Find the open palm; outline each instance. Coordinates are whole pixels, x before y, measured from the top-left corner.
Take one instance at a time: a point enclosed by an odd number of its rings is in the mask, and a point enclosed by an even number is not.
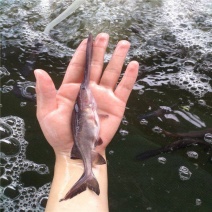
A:
[[[93,45],[93,52],[91,65],[90,86],[92,92],[97,103],[98,112],[100,119],[100,136],[103,140],[103,144],[97,148],[97,151],[102,152],[111,140],[118,128],[124,113],[127,100],[129,96],[137,76],[138,70],[138,63],[134,61],[129,63],[122,79],[118,85],[117,84],[125,58],[130,46],[129,42],[120,40],[109,63],[103,73],[102,72],[104,60],[104,55],[108,44],[109,36],[104,33],[97,34],[97,36]],[[35,70],[36,82],[37,104],[37,117],[45,137],[56,153],[61,154],[66,154],[70,155],[70,151],[73,145],[73,141],[71,129],[71,117],[75,101],[77,97],[82,79],[84,74],[85,56],[87,38],[78,47],[68,67],[62,83],[58,91],[56,90],[54,84],[48,74],[42,70]]]

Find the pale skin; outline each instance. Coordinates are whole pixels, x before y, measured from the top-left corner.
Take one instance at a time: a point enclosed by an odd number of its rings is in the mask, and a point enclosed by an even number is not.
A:
[[[107,169],[107,165],[98,165],[92,168],[100,187],[100,196],[87,189],[87,190],[72,198],[65,201],[59,202],[83,173],[83,166],[81,160],[74,160],[70,159],[70,152],[73,145],[73,141],[70,122],[73,109],[84,73],[85,59],[85,54],[87,39],[81,42],[69,64],[60,88],[56,90],[53,82],[49,75],[44,71],[39,69],[35,70],[36,82],[37,104],[37,117],[42,130],[48,142],[54,150],[56,158],[54,174],[53,180],[46,209],[46,212],[53,212],[80,211],[104,212],[108,211],[108,198]],[[111,59],[104,71],[103,68],[105,51],[108,45],[109,37],[107,33],[101,33],[96,36],[93,46],[93,51],[91,67],[90,83],[89,85],[97,103],[98,111],[100,115],[100,134],[103,144],[97,147],[96,151],[106,158],[105,151],[106,147],[111,141],[118,128],[123,117],[127,101],[137,77],[139,65],[136,61],[132,61],[128,64],[121,81],[117,84],[128,51],[130,47],[130,42],[123,40],[118,42]]]

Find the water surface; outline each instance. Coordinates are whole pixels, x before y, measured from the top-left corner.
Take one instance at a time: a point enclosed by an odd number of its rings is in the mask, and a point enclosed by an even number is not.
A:
[[[105,59],[105,66],[109,60],[117,42],[121,39],[125,39],[131,42],[131,48],[126,60],[123,70],[130,60],[136,60],[140,63],[139,75],[129,100],[123,120],[113,140],[107,149],[109,180],[109,197],[110,211],[212,211],[212,166],[210,157],[201,146],[192,146],[172,153],[162,154],[142,162],[135,161],[135,156],[142,152],[163,146],[176,140],[164,136],[160,133],[160,129],[176,132],[184,132],[201,130],[212,126],[212,80],[212,3],[208,0],[197,1],[193,0],[184,1],[164,0],[128,0],[108,1],[104,0],[86,1],[76,12],[59,24],[47,36],[43,32],[45,26],[67,8],[73,1],[65,0],[57,0],[23,1],[5,0],[0,2],[1,13],[0,24],[2,28],[1,39],[2,46],[0,75],[1,79],[1,152],[1,211],[44,211],[53,174],[54,160],[54,154],[51,148],[45,140],[35,116],[36,110],[36,104],[30,94],[34,94],[35,79],[33,73],[34,68],[41,68],[47,71],[53,79],[57,87],[59,87],[70,59],[79,43],[91,32],[95,35],[102,31],[110,34],[110,42]],[[156,110],[161,107],[169,107],[181,100],[182,104],[176,105],[167,113],[160,116],[155,116],[139,121],[137,116]]]

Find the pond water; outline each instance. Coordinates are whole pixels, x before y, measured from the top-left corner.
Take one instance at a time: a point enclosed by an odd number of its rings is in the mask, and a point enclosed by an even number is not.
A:
[[[41,131],[36,118],[35,88],[34,68],[41,68],[47,71],[53,79],[58,88],[70,59],[79,43],[91,32],[94,36],[100,32],[106,32],[110,34],[110,42],[105,59],[105,66],[109,60],[117,42],[122,38],[131,41],[131,48],[127,57],[123,70],[129,61],[136,60],[140,63],[139,75],[130,98],[121,124],[113,140],[107,149],[109,180],[109,199],[110,211],[212,211],[212,163],[211,156],[201,145],[194,145],[169,153],[161,154],[143,161],[136,161],[135,157],[140,153],[167,145],[178,140],[164,135],[162,130],[179,133],[202,130],[212,127],[212,4],[210,0],[115,0],[87,0],[70,16],[60,23],[47,35],[43,33],[46,25],[64,11],[73,2],[69,0],[23,0],[19,1],[11,0],[2,0],[0,4],[1,11],[0,24],[2,29],[1,36],[1,66],[0,70],[1,84],[1,117],[0,121],[1,141],[1,171],[0,182],[1,202],[0,211],[44,211],[53,174],[54,162],[54,153],[46,141]],[[160,108],[165,112],[154,115],[149,113]],[[211,142],[211,136],[210,131],[206,136],[205,142]]]

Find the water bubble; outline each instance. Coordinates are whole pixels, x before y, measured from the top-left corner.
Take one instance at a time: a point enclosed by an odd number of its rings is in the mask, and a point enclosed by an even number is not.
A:
[[[196,206],[200,206],[202,203],[201,199],[197,198],[196,201]]]
[[[33,187],[31,187],[28,189],[28,193],[32,193],[36,191],[37,190]]]
[[[10,185],[5,188],[3,194],[4,192],[4,195],[12,199],[17,198],[15,197],[19,196],[20,193],[17,187]]]
[[[37,170],[38,170],[38,173],[42,174],[46,174],[49,173],[49,169],[48,168],[45,164],[41,164],[41,166],[40,164]]]
[[[140,95],[144,94],[145,91],[143,90],[139,90],[138,93]]]
[[[149,122],[145,119],[141,119],[140,122],[141,125],[147,125],[148,123]]]
[[[5,187],[9,185],[10,183],[11,185],[12,180],[10,176],[2,176],[0,179],[0,185],[3,187]]]
[[[7,93],[13,90],[13,86],[3,85],[1,89],[0,89],[2,93]]]
[[[45,208],[48,200],[48,196],[47,195],[43,195],[43,197],[42,195],[38,201],[39,205],[43,208]]]
[[[16,154],[20,151],[20,145],[18,141],[19,140],[15,140],[17,139],[11,137],[11,138],[6,139],[2,139],[0,140],[1,150],[1,154],[8,156],[12,156]]]
[[[21,102],[20,105],[22,107],[26,106],[27,104],[27,102]]]
[[[212,144],[212,133],[206,133],[204,137],[204,140],[210,144]]]
[[[10,127],[5,124],[3,124],[1,123],[0,127],[0,131],[1,139],[6,138],[4,137],[8,137],[12,134],[12,130],[9,128]]]
[[[0,67],[0,79],[4,77],[5,76],[9,76],[10,74],[8,70],[4,67]]]
[[[7,164],[7,160],[5,160],[5,158],[0,157],[0,166],[5,166],[3,165]]]
[[[198,153],[194,151],[188,151],[187,153],[188,157],[196,159],[198,159]]]
[[[162,130],[160,127],[156,126],[151,130],[154,132],[159,134],[163,131]]]
[[[113,149],[112,151],[111,149],[109,152],[110,155],[113,155],[114,153]]]
[[[167,161],[165,157],[158,157],[158,162],[162,164],[165,164]]]
[[[179,174],[180,178],[182,181],[189,180],[192,174],[188,168],[184,166],[181,166],[179,169]]]
[[[35,82],[27,81],[23,81],[25,82],[18,82],[16,87],[15,88],[16,94],[19,95],[20,95],[25,98],[30,100],[34,100],[36,99],[35,88]]]
[[[15,119],[10,118],[6,120],[6,123],[12,126],[15,125],[16,122]]]
[[[126,130],[120,129],[119,132],[122,136],[125,136],[129,134],[130,133]]]
[[[2,176],[5,172],[5,168],[4,167],[0,167],[0,176]]]
[[[6,169],[11,169],[13,166],[13,164],[11,163],[7,163],[5,166]]]
[[[130,123],[125,119],[123,119],[122,122],[122,124],[127,125]]]

